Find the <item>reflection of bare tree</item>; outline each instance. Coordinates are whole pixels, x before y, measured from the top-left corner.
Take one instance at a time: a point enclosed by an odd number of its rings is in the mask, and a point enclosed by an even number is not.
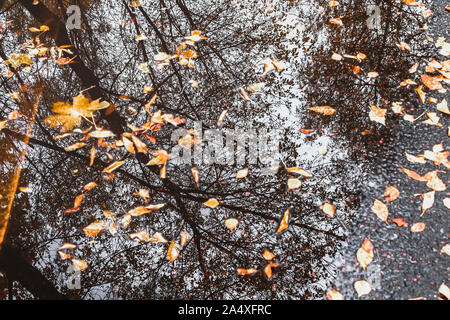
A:
[[[293,175],[281,169],[276,176],[258,175],[255,167],[250,167],[250,176],[244,180],[235,180],[236,168],[215,165],[198,167],[202,180],[197,188],[189,167],[169,166],[166,179],[159,179],[159,168],[145,166],[149,159],[145,153],[125,154],[122,150],[106,149],[114,158],[127,160],[126,165],[115,171],[117,178],[107,181],[101,171],[108,165],[108,157],[103,153],[90,168],[86,150],[66,151],[62,146],[70,142],[54,141],[57,131],[41,124],[53,102],[68,100],[82,88],[92,97],[113,102],[116,108],[102,113],[101,125],[117,134],[129,131],[126,123],[141,124],[148,121],[144,107],[156,92],[158,99],[153,108],[191,120],[202,120],[205,125],[213,127],[224,108],[229,110],[228,126],[243,124],[262,125],[255,118],[255,111],[264,115],[263,106],[271,103],[254,95],[254,103],[243,102],[236,89],[264,80],[273,92],[287,96],[291,94],[283,85],[301,85],[311,105],[331,104],[342,107],[335,120],[339,125],[335,132],[351,140],[356,136],[351,133],[366,121],[366,105],[386,99],[395,90],[410,62],[393,44],[401,38],[419,39],[405,24],[416,17],[407,13],[395,17],[388,13],[396,3],[389,1],[382,4],[384,34],[374,38],[367,32],[365,7],[359,0],[345,7],[345,30],[314,23],[316,17],[306,17],[312,26],[304,36],[312,39],[321,28],[329,28],[330,47],[313,48],[307,53],[312,62],[306,70],[298,65],[299,79],[292,78],[285,83],[270,75],[259,79],[253,66],[262,58],[261,53],[276,49],[278,58],[289,58],[293,51],[282,49],[285,32],[274,23],[291,4],[279,5],[279,14],[267,14],[267,6],[252,10],[244,4],[237,10],[231,2],[166,0],[155,6],[130,7],[126,1],[106,5],[102,0],[90,7],[82,6],[83,30],[67,33],[62,23],[64,10],[49,10],[44,1],[34,6],[31,0],[22,0],[4,14],[23,16],[30,14],[36,22],[50,26],[50,33],[41,37],[44,43],[76,46],[66,57],[76,62],[60,68],[40,69],[24,75],[24,82],[35,83],[38,79],[44,89],[35,129],[29,143],[33,150],[28,154],[26,169],[20,178],[23,183],[35,183],[33,195],[20,197],[15,201],[7,245],[28,253],[33,266],[43,273],[31,285],[14,276],[5,268],[6,276],[18,281],[37,297],[49,297],[46,285],[41,292],[35,282],[46,278],[58,291],[73,298],[250,298],[308,298],[318,293],[313,285],[330,274],[327,262],[344,238],[340,220],[327,218],[318,208],[317,199],[335,201],[344,221],[353,217],[349,213],[358,203],[354,181],[342,179],[349,173],[342,163],[323,165],[314,170],[314,177],[303,180],[302,191],[287,191],[286,180]],[[164,208],[134,219],[127,230],[120,229],[116,237],[103,231],[90,243],[81,229],[97,219],[104,219],[102,211],[108,209],[120,219],[126,211],[142,204],[142,200],[132,194],[141,187],[149,190],[152,203],[167,203]],[[153,55],[159,51],[170,53],[189,32],[198,28],[209,38],[195,45],[198,56],[194,68],[182,67],[172,59],[162,72],[155,67]],[[88,261],[89,268],[83,271],[82,290],[68,291],[64,285],[67,263],[61,261],[55,252],[63,242],[77,243],[78,247],[73,254]],[[150,233],[161,232],[166,239],[178,241],[181,233],[187,230],[189,239],[175,262],[164,259],[168,244],[131,241],[129,233],[148,229]],[[368,55],[363,71],[378,70],[381,76],[372,84],[349,70],[354,62],[337,63],[328,58],[337,51],[353,54],[360,50]],[[86,183],[95,180],[101,185],[86,196],[80,212],[63,214]],[[171,148],[171,127],[153,132],[156,146],[146,140],[152,150]],[[274,252],[279,265],[273,268],[274,276],[269,280],[262,271],[268,263],[262,256],[265,249]],[[22,35],[5,39],[2,44],[3,52],[12,52],[28,39]],[[274,234],[283,213],[287,207],[293,208],[289,229],[281,234]],[[2,137],[12,147],[25,137],[20,130],[6,128]],[[18,85],[14,76],[3,81],[1,92],[9,92]],[[260,271],[252,276],[238,276],[235,268],[255,268]],[[239,219],[239,228],[231,232],[222,223],[229,218]],[[211,211],[202,204],[210,198],[219,198],[220,205]],[[281,150],[288,155],[297,145],[286,138]],[[309,126],[325,125],[326,120],[309,118],[305,125]],[[330,191],[325,181],[340,180],[340,186]],[[144,83],[154,87],[151,95],[142,93]],[[147,63],[148,73],[139,72],[137,65]],[[196,89],[189,84],[188,80],[198,80],[201,86]],[[147,35],[147,41],[134,41],[139,34]],[[132,21],[117,27],[116,20]],[[23,21],[12,30],[25,29]],[[4,119],[10,110],[5,108],[0,114]],[[135,108],[137,115],[130,115],[128,107]],[[295,45],[302,47],[304,38]],[[412,98],[405,90],[405,98]]]

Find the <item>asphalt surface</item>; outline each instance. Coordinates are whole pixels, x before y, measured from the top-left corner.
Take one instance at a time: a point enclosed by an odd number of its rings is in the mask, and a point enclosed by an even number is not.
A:
[[[363,199],[353,225],[348,228],[347,240],[335,261],[338,271],[333,288],[339,290],[346,299],[438,299],[438,287],[444,282],[449,286],[449,256],[440,252],[443,246],[449,242],[448,237],[449,228],[448,217],[448,210],[443,204],[442,200],[450,195],[449,191],[437,192],[434,206],[421,216],[422,197],[413,195],[431,191],[424,183],[410,179],[399,168],[404,167],[415,171],[422,175],[433,170],[442,170],[439,176],[448,185],[448,173],[444,167],[439,168],[429,160],[426,164],[414,164],[406,161],[405,152],[416,155],[431,149],[433,145],[443,143],[444,149],[448,149],[448,139],[447,135],[448,117],[440,112],[442,127],[426,125],[417,120],[413,125],[404,121],[390,128],[389,133],[380,140],[378,149],[372,151],[368,158],[372,159],[365,168],[364,175]],[[400,198],[388,204],[389,216],[393,218],[403,218],[408,223],[408,227],[399,227],[391,221],[387,224],[380,220],[370,209],[375,199],[384,200],[384,188],[394,185],[400,190]],[[428,34],[435,38],[439,36],[448,38],[449,13],[445,11],[448,1],[434,1],[434,18],[430,24]],[[366,237],[370,239],[374,245],[375,256],[371,265],[365,271],[360,267],[356,259],[356,252]],[[372,285],[372,293],[358,298],[353,286],[354,282],[359,280],[366,280]],[[417,222],[423,222],[427,225],[423,232],[411,233],[410,226]],[[416,115],[430,108],[422,110],[412,110]],[[446,94],[438,96],[439,102]]]

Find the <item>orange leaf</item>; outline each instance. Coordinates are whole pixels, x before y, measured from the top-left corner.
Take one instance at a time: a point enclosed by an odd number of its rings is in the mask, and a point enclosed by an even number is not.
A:
[[[246,269],[242,268],[238,268],[237,271],[238,274],[241,275],[248,275],[253,274],[259,271],[253,268]]]
[[[287,209],[284,214],[279,226],[278,231],[277,229],[276,233],[279,233],[284,230],[288,228],[288,224],[290,215],[290,211],[291,210]]]
[[[405,168],[401,168],[401,170],[405,173],[411,178],[418,181],[427,181],[427,180],[415,172],[411,170]]]
[[[387,188],[384,193],[385,199],[387,203],[390,202],[391,202],[398,198],[400,194],[399,190],[394,186],[391,186]]]
[[[73,266],[75,270],[80,271],[82,271],[88,268],[88,264],[83,260],[79,259],[72,259]]]
[[[126,162],[124,161],[117,161],[115,162],[106,168],[105,169],[104,168],[102,172],[109,173],[113,172],[115,170],[121,166]]]
[[[267,250],[265,250],[263,254],[263,258],[266,260],[270,261],[271,259],[272,261],[275,256],[274,254]]]
[[[215,208],[219,205],[219,201],[217,199],[213,198],[210,199],[203,203],[207,206],[211,208]]]
[[[408,226],[408,222],[407,224],[406,221],[402,218],[388,218],[391,220],[400,227],[405,226],[405,227]]]
[[[175,243],[173,239],[171,243],[169,246],[167,253],[167,257],[169,261],[173,261],[177,259],[179,255],[179,252],[175,245]]]
[[[309,110],[326,115],[330,116],[334,114],[335,113],[335,109],[329,106],[317,106],[315,107],[310,107]]]

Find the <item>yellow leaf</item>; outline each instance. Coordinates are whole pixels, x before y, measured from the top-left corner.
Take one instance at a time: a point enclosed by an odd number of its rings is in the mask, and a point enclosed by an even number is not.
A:
[[[230,218],[225,221],[225,224],[228,229],[232,231],[236,228],[239,222],[238,220],[234,218]]]
[[[110,106],[108,102],[100,102],[100,98],[94,101],[90,101],[90,99],[85,97],[82,93],[73,98],[73,105],[63,102],[57,102],[53,104],[52,112],[57,114],[56,115],[52,115],[44,119],[44,122],[48,125],[52,127],[61,126],[64,131],[72,130],[75,126],[79,126],[81,123],[81,118],[83,117],[88,118],[92,116],[92,112],[98,110],[104,109]]]

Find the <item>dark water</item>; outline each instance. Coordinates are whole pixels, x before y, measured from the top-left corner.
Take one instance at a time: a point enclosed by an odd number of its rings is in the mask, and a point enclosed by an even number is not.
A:
[[[297,177],[282,169],[274,176],[261,175],[259,165],[249,165],[249,178],[238,181],[234,178],[239,166],[200,165],[200,186],[196,187],[189,166],[168,166],[168,183],[123,150],[98,149],[102,163],[87,168],[86,161],[49,146],[69,146],[82,135],[55,142],[52,138],[59,133],[42,122],[56,101],[69,101],[83,89],[76,74],[66,67],[43,67],[36,64],[32,72],[20,73],[25,82],[44,88],[30,149],[25,162],[20,184],[33,186],[33,193],[16,195],[7,241],[9,245],[23,251],[27,258],[60,292],[73,298],[196,299],[305,299],[324,298],[325,289],[336,288],[347,298],[356,298],[352,282],[362,279],[370,280],[374,290],[366,298],[436,298],[439,285],[448,278],[447,256],[439,254],[448,234],[447,211],[442,202],[446,192],[438,193],[435,205],[420,218],[421,199],[413,194],[428,192],[424,184],[407,178],[400,168],[405,167],[423,174],[436,168],[435,164],[418,165],[407,162],[404,152],[416,155],[442,142],[446,149],[448,117],[438,111],[442,127],[423,125],[424,112],[436,111],[434,105],[420,103],[414,85],[402,87],[398,84],[409,77],[420,84],[420,75],[430,59],[447,60],[427,37],[448,36],[445,2],[435,1],[426,4],[433,12],[427,32],[420,30],[426,22],[419,10],[394,1],[377,1],[381,22],[380,29],[369,29],[367,7],[371,2],[349,0],[329,9],[326,1],[255,2],[162,1],[158,4],[129,9],[123,3],[106,4],[103,0],[86,7],[83,30],[72,31],[70,36],[85,64],[94,71],[108,100],[115,104],[120,115],[136,126],[149,120],[143,106],[152,96],[141,93],[144,84],[153,84],[159,97],[154,108],[191,120],[201,120],[205,128],[214,128],[224,108],[229,112],[223,123],[224,128],[250,127],[278,131],[281,137],[280,150],[287,167],[300,167],[313,173],[313,178],[302,178],[301,190],[287,190],[286,179]],[[97,219],[105,219],[103,210],[108,209],[120,219],[126,211],[144,204],[134,193],[142,187],[150,189],[151,203],[168,203],[163,210],[135,218],[127,230],[120,228],[116,237],[104,231],[92,240],[81,229]],[[173,63],[161,71],[156,68],[152,55],[173,48],[193,29],[200,29],[209,39],[194,46],[199,56],[192,70]],[[390,217],[402,217],[411,225],[416,222],[426,222],[425,232],[415,234],[404,228],[382,222],[369,210],[375,198],[382,200],[385,187],[395,185],[401,192],[400,198],[389,205]],[[166,239],[178,241],[181,232],[185,230],[198,241],[190,241],[174,263],[165,259],[168,244],[131,241],[128,234],[147,229],[152,234],[160,231]],[[86,260],[90,267],[82,272],[81,289],[68,291],[66,282],[70,260],[62,261],[56,251],[65,242],[77,244],[74,257]],[[29,23],[22,8],[15,7],[5,14],[13,23],[2,44],[5,53],[14,52],[29,36],[21,30]],[[374,262],[365,272],[357,265],[355,254],[365,237],[370,237],[376,249]],[[101,172],[108,160],[106,152],[127,162],[114,180],[107,180]],[[88,193],[79,212],[63,215],[87,182],[98,181],[99,187]],[[155,132],[156,146],[145,140],[151,150],[172,148],[170,126]],[[276,59],[284,63],[284,70],[263,75],[263,67],[257,63],[265,58]],[[369,120],[370,105],[388,109],[385,126]],[[391,103],[402,100],[405,113],[422,117],[412,124],[391,111]],[[277,263],[270,280],[262,271],[267,264],[262,255],[265,249],[273,252]],[[249,94],[251,101],[245,101],[238,90],[254,83],[265,83],[260,95]],[[292,209],[289,229],[281,234],[274,233],[287,207]],[[309,106],[333,106],[336,111],[332,117],[310,112]],[[336,216],[330,219],[319,208],[326,200],[336,207]],[[365,60],[345,57],[340,61],[331,60],[332,53],[355,56],[359,52],[366,54]],[[223,205],[207,211],[202,202],[214,196]],[[18,107],[5,100],[0,112],[2,119]],[[223,224],[228,217],[240,220],[237,230],[230,232]],[[237,276],[236,268],[257,268],[259,272],[251,276]],[[27,290],[18,282],[12,293],[15,297],[29,297]],[[1,89],[6,94],[18,86],[18,81],[11,77]],[[13,151],[16,141],[1,135],[2,145]],[[402,41],[408,42],[413,51],[401,50],[396,46]],[[137,64],[148,62],[150,73],[141,73]],[[420,61],[419,73],[409,74],[408,68]],[[133,40],[138,32],[149,38],[140,44]],[[445,94],[427,91],[427,97],[433,96],[441,101]],[[80,156],[89,157],[89,146],[77,151]],[[136,22],[119,27],[115,22],[123,19]],[[20,132],[21,125],[9,122],[11,130]],[[343,27],[328,21],[341,16]],[[366,76],[371,70],[380,73],[375,80]],[[198,80],[198,89],[186,84],[190,80]],[[441,179],[447,181],[445,168],[441,166]],[[303,134],[298,129],[312,129],[313,133]],[[362,70],[357,75],[352,71],[356,65]]]

